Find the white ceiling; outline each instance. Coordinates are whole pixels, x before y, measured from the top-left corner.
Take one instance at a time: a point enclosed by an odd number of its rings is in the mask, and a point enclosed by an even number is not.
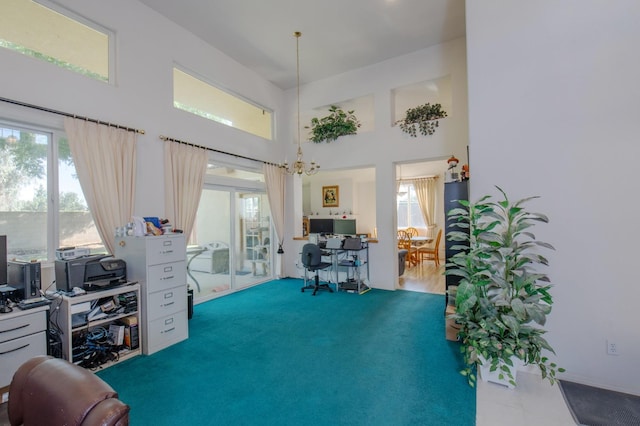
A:
[[[144,4],[185,28],[234,59],[283,89],[296,87],[296,43],[293,31],[301,31],[300,46],[300,79],[302,84],[369,65],[445,42],[465,35],[465,17],[464,0],[323,0],[319,1],[299,0],[139,0]]]

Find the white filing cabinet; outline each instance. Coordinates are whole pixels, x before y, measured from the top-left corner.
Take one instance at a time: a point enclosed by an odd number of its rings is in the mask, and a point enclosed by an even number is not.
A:
[[[15,372],[19,366],[34,356],[47,354],[47,316],[48,305],[23,311],[16,307],[10,313],[0,314],[0,389],[9,386]]]
[[[127,279],[141,284],[142,348],[144,354],[151,354],[188,338],[188,314],[186,264],[186,246],[184,234],[167,234],[160,236],[151,236],[139,237],[129,236],[116,238],[116,249],[114,255],[126,261],[127,267]]]

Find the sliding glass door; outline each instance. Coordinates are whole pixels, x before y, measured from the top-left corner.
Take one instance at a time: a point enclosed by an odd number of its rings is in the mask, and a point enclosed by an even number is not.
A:
[[[194,296],[196,300],[204,296],[231,290],[231,278],[230,269],[232,240],[231,235],[231,192],[224,190],[209,189],[205,188],[202,193],[194,227],[187,246],[188,278],[189,284],[194,291]]]
[[[271,223],[267,195],[263,193],[249,192],[238,192],[237,197],[238,212],[237,221],[239,233],[239,242],[236,246],[236,257],[238,261],[236,271],[242,278],[237,280],[239,286],[246,286],[271,276]]]
[[[263,182],[253,180],[249,182],[241,179],[229,179],[228,175],[232,169],[225,168],[226,177],[207,176],[193,230],[190,236],[187,251],[189,285],[194,291],[194,298],[197,303],[203,301],[272,279],[272,231],[269,205]]]

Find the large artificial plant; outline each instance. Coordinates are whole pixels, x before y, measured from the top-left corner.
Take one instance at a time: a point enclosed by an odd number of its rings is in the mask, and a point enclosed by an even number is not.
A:
[[[433,104],[427,103],[417,107],[408,109],[405,114],[405,118],[396,121],[395,124],[399,125],[400,129],[412,137],[417,137],[418,130],[423,135],[432,135],[437,127],[439,127],[439,120],[447,116],[447,114],[439,103]]]
[[[311,128],[309,139],[317,144],[324,141],[329,142],[336,140],[340,136],[355,134],[360,126],[360,123],[352,110],[345,112],[339,106],[331,105],[328,110],[330,114],[322,118],[311,118],[311,126],[305,126],[305,128]]]
[[[518,358],[526,364],[538,365],[543,378],[547,378],[552,384],[556,381],[556,372],[565,371],[543,355],[543,350],[556,354],[543,336],[546,332],[543,327],[553,304],[548,276],[539,271],[540,266],[548,265],[547,259],[537,252],[539,248],[554,249],[550,244],[538,241],[530,229],[537,222],[547,223],[549,219],[545,215],[528,211],[523,207],[523,203],[538,197],[531,197],[511,202],[503,190],[498,188],[504,199],[500,201],[493,201],[490,195],[484,196],[475,203],[459,200],[460,206],[447,213],[457,229],[448,233],[446,238],[459,243],[452,248],[460,251],[449,259],[446,273],[460,277],[456,295],[456,312],[451,316],[460,327],[458,334],[465,364],[462,374],[466,376],[470,385],[474,387],[476,380],[476,366],[483,363],[490,363],[492,371],[499,371],[499,378],[515,386],[514,358]]]

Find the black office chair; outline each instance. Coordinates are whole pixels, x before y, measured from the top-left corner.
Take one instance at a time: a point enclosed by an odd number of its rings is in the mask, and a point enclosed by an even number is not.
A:
[[[321,249],[316,244],[308,243],[303,246],[301,258],[303,264],[305,268],[305,284],[301,289],[302,292],[307,289],[313,289],[313,295],[315,296],[318,290],[322,289],[331,292],[333,292],[329,284],[319,284],[319,278],[318,271],[325,269],[331,266],[331,263],[321,261]],[[307,285],[307,271],[315,272],[315,285]]]

